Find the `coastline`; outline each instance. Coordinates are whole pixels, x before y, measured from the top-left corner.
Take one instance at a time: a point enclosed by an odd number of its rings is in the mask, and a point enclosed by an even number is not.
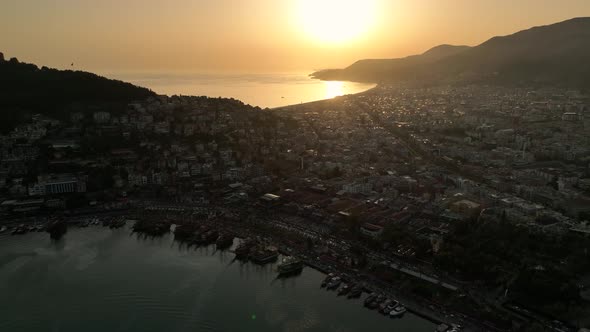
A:
[[[218,97],[239,100],[245,104],[264,109],[272,109],[304,103],[309,103],[329,99],[336,96],[354,94],[363,92],[374,87],[375,83],[371,83],[347,81],[331,81],[315,79],[309,76],[309,71],[302,71],[298,72],[278,72],[231,74],[221,72],[217,73],[139,73],[135,74],[111,73],[110,76],[146,87],[161,95],[206,96],[213,98]]]
[[[293,104],[282,106],[271,108],[268,110],[275,111],[285,111],[292,108],[310,106],[324,102],[333,101],[337,99],[345,97],[360,96],[367,94],[381,87],[382,86],[378,84],[373,82],[374,86],[364,91],[356,93],[342,95],[330,98],[317,100],[308,102],[304,102],[299,104]],[[351,81],[337,81],[340,82],[349,82]],[[323,80],[319,80],[323,82],[328,82]],[[351,82],[353,83],[360,83],[358,82]]]

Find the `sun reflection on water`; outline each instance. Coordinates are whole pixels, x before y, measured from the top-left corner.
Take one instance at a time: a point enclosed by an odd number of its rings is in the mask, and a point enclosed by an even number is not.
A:
[[[335,97],[344,95],[344,82],[338,81],[325,81],[324,83],[326,88],[325,99],[330,99]]]

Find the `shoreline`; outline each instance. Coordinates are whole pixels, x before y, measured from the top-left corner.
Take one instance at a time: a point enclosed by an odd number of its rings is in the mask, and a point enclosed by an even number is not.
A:
[[[310,106],[313,104],[324,102],[333,101],[338,98],[354,96],[359,96],[373,91],[380,87],[380,85],[373,83],[375,86],[363,91],[355,93],[347,94],[342,95],[327,99],[323,99],[312,101],[307,102],[303,102],[299,104],[292,104],[278,107],[268,108],[268,110],[273,111],[281,111],[297,107],[306,106]],[[323,80],[319,80],[323,82],[328,82]],[[360,83],[358,82],[351,82],[354,83]],[[341,80],[337,82],[342,82]],[[345,82],[350,82],[349,80]]]
[[[280,236],[272,231],[260,228],[258,223],[239,223],[219,220],[215,221],[200,221],[195,223],[204,224],[209,224],[218,229],[231,229],[237,239],[260,238],[269,243],[276,245],[280,253],[299,257],[305,265],[323,274],[334,273],[347,276],[356,283],[362,285],[364,293],[381,293],[390,298],[394,298],[402,302],[409,312],[430,322],[436,324],[446,323],[449,327],[452,323],[443,314],[428,308],[426,304],[420,304],[409,295],[401,294],[378,280],[368,281],[373,278],[363,274],[358,274],[354,271],[338,265],[326,265],[316,259],[304,250],[283,245]],[[110,223],[106,223],[102,221],[118,218],[125,218],[125,228],[133,227],[129,223],[146,217],[146,210],[141,208],[137,210],[112,211],[108,214],[99,217],[95,215],[93,217],[85,215],[68,217],[65,221],[75,229],[90,226],[101,228],[120,228],[112,227]],[[166,219],[175,225],[180,225],[195,222],[184,220],[182,214],[175,216],[167,215]],[[99,223],[83,226],[84,221],[96,217]],[[167,232],[171,235],[173,240],[182,243],[182,241],[174,239],[173,227]],[[148,237],[157,238],[161,236],[151,236],[141,232],[131,232],[144,235]],[[296,231],[301,238],[306,238],[306,234]],[[461,324],[472,324],[468,321],[461,320]],[[466,325],[466,331],[472,331]]]

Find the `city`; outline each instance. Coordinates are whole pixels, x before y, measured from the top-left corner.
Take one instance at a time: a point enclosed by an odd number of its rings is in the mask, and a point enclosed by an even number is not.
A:
[[[438,331],[586,332],[590,327],[590,89],[587,40],[590,35],[590,8],[586,2],[566,0],[567,5],[466,2],[439,4],[426,0],[422,6],[378,0],[254,1],[250,4],[200,1],[172,5],[105,2],[101,8],[59,1],[35,5],[11,2],[12,15],[0,14],[0,36],[9,36],[0,57],[0,293],[7,299],[0,307],[1,331],[162,331]],[[19,25],[17,17],[46,30],[47,38],[6,33]],[[201,85],[228,95],[179,94]],[[294,68],[321,68],[301,74],[286,73]],[[529,18],[519,14],[527,4],[533,9]],[[95,22],[113,24],[97,30]],[[180,91],[169,96],[160,89]]]
[[[33,114],[32,122],[17,127],[2,137],[3,229],[8,232],[35,230],[57,215],[73,225],[90,216],[131,216],[145,218],[146,211],[165,219],[175,214],[183,216],[172,223],[183,224],[202,223],[223,231],[269,237],[276,246],[298,251],[306,262],[331,273],[347,273],[360,280],[375,279],[383,287],[415,304],[410,309],[445,323],[479,324],[495,330],[536,321],[559,328],[587,315],[588,308],[580,306],[590,274],[587,252],[590,179],[588,164],[590,158],[589,97],[577,91],[526,88],[512,89],[472,86],[419,88],[383,85],[361,94],[271,110],[251,107],[235,100],[200,97],[156,96],[129,104],[122,112],[70,112],[66,121]],[[545,283],[527,284],[530,274],[544,275]]]

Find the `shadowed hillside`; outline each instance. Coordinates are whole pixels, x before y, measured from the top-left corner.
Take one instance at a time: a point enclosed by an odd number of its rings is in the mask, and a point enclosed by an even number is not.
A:
[[[523,83],[555,84],[576,87],[590,87],[590,43],[590,18],[576,18],[556,24],[528,29],[508,36],[495,37],[475,47],[450,46],[446,45],[436,47],[423,54],[400,59],[370,60],[362,60],[342,70],[326,70],[311,74],[317,78],[327,80],[347,80],[369,82],[403,81],[409,80],[477,82]]]
[[[58,70],[45,67],[39,68],[34,64],[21,63],[15,58],[6,61],[0,56],[0,130],[5,130],[26,119],[30,114],[39,113],[51,116],[60,119],[67,115],[69,109],[74,105],[83,111],[90,106],[97,108],[107,108],[115,110],[133,100],[145,98],[154,95],[153,91],[120,81],[112,80],[90,73],[80,71]]]

